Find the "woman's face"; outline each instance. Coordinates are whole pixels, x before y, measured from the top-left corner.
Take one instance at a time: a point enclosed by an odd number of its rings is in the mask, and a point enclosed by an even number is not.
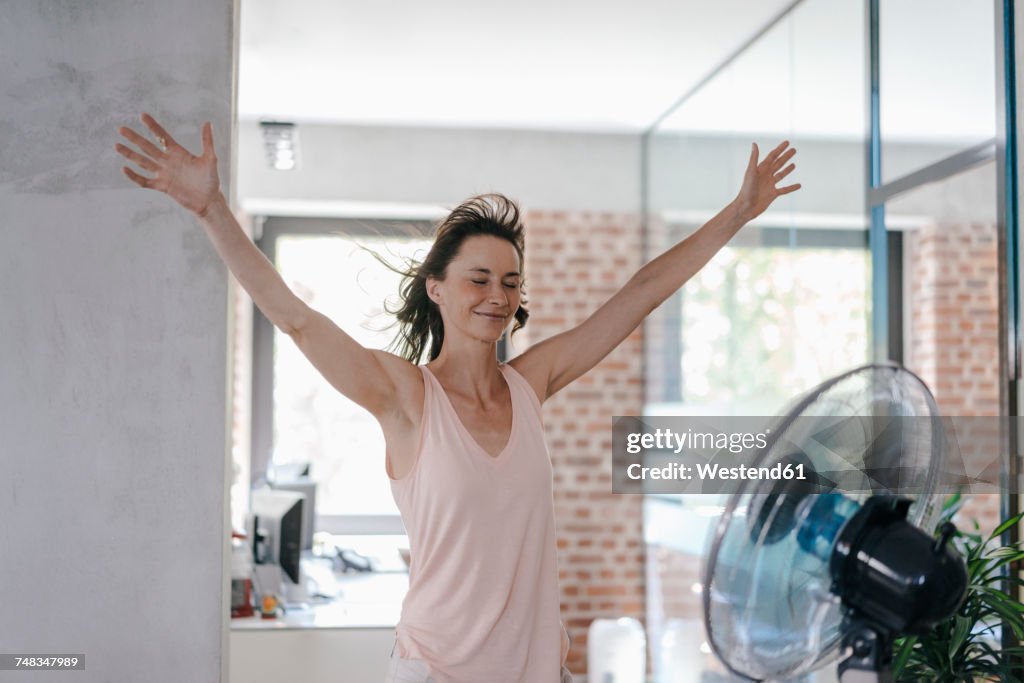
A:
[[[464,240],[456,256],[448,265],[445,280],[428,279],[427,286],[430,297],[440,307],[446,338],[455,327],[464,334],[481,341],[494,342],[499,339],[519,308],[521,297],[521,266],[515,247],[506,240],[489,235],[478,235]]]

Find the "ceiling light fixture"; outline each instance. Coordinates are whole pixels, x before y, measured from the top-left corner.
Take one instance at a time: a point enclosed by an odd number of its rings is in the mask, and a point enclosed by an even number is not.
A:
[[[298,161],[297,149],[298,145],[298,132],[295,124],[286,122],[261,121],[260,125],[263,137],[263,143],[268,165],[274,170],[293,170],[297,167]]]

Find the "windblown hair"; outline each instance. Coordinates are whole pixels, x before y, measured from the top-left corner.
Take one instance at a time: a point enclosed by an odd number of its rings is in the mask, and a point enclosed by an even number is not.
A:
[[[444,327],[439,308],[428,296],[426,288],[427,277],[442,280],[446,278],[448,266],[458,253],[465,239],[479,235],[490,235],[509,241],[517,251],[523,273],[521,282],[525,282],[524,228],[520,220],[520,210],[514,201],[500,194],[491,193],[472,197],[458,206],[438,225],[432,246],[422,263],[410,261],[406,269],[398,270],[403,276],[400,292],[401,303],[394,311],[385,305],[385,310],[396,316],[399,331],[390,348],[414,364],[419,364],[429,341],[429,360],[433,360],[439,355],[444,339]],[[529,316],[524,295],[514,317],[513,334],[525,325]]]

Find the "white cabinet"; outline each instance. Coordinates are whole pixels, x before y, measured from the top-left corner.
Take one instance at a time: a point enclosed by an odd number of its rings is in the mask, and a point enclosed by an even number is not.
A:
[[[394,628],[308,628],[304,629],[255,629],[233,630],[230,635],[230,683],[282,683],[294,681],[305,683],[383,683],[394,638]]]

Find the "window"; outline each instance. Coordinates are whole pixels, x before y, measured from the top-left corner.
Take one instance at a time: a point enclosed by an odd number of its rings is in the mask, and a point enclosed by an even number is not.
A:
[[[740,235],[683,287],[682,292],[671,300],[663,318],[665,347],[675,351],[661,355],[666,379],[661,381],[660,400],[676,409],[713,414],[778,415],[796,396],[832,376],[868,360],[868,302],[870,258],[864,230],[764,228]],[[680,240],[684,228],[673,229]]]
[[[331,387],[287,336],[269,324],[263,316],[257,316],[254,361],[254,470],[260,472],[259,462],[277,465],[310,462],[310,474],[317,483],[317,529],[337,533],[403,533],[385,469],[385,441],[379,425],[369,413]],[[422,259],[429,248],[428,226],[358,221],[314,221],[310,219],[273,219],[267,222],[261,244],[290,288],[308,304],[330,318],[349,335],[368,348],[387,349],[397,332],[393,316],[384,310],[385,301],[392,310],[398,301],[401,276],[383,265],[373,254],[402,269],[409,259]]]

